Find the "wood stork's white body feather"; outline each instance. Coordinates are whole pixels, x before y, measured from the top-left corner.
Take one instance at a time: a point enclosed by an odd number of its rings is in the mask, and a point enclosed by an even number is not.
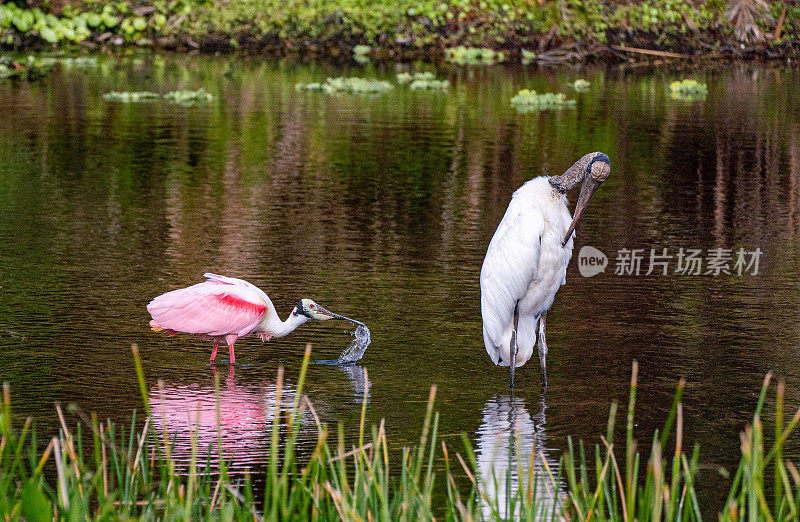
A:
[[[489,245],[480,276],[482,318],[485,347],[495,365],[509,366],[511,359],[511,341],[514,328],[514,308],[519,303],[516,367],[524,365],[532,356],[536,339],[536,327],[540,315],[549,309],[560,286],[565,284],[566,269],[572,254],[574,233],[563,247],[561,243],[573,219],[568,209],[566,196],[553,188],[546,177],[539,177],[527,182],[516,191]]]

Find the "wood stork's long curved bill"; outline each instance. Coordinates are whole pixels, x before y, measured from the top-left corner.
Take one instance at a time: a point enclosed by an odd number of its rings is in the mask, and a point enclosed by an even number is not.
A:
[[[565,245],[571,236],[579,220],[588,206],[589,201],[597,189],[601,186],[602,182],[587,176],[587,178],[583,181],[580,193],[576,205],[572,221],[566,233],[562,242],[562,247]]]

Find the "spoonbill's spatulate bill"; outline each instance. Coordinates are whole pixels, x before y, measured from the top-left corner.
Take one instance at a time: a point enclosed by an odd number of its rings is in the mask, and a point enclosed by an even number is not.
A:
[[[146,306],[152,317],[150,325],[154,331],[165,331],[171,335],[177,332],[191,333],[215,341],[210,361],[214,363],[221,342],[226,342],[229,349],[230,363],[235,365],[234,345],[237,340],[255,333],[264,341],[285,336],[309,320],[343,319],[355,322],[331,312],[309,299],[302,299],[292,311],[285,321],[280,320],[273,304],[267,295],[257,287],[241,279],[205,273],[206,281],[189,287],[168,292],[154,299]]]
[[[575,226],[585,210],[591,197],[610,173],[610,160],[604,153],[596,152],[583,156],[561,176],[538,177],[527,182],[516,191],[489,245],[480,276],[482,318],[485,347],[495,365],[510,366],[510,385],[513,389],[515,367],[524,365],[531,358],[536,340],[536,329],[539,325],[539,353],[543,386],[547,385],[546,362],[547,351],[545,318],[558,290],[565,282],[566,268],[572,255]],[[581,189],[572,217],[567,207],[566,194],[579,185]]]

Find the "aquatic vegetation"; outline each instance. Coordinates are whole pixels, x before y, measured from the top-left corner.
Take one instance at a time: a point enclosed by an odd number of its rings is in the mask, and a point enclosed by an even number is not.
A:
[[[450,84],[448,80],[437,80],[414,80],[409,86],[409,90],[422,90],[445,91],[449,89]]]
[[[435,74],[431,72],[416,72],[414,73],[402,72],[397,74],[396,79],[398,83],[403,84],[407,84],[417,80],[426,81],[435,80],[436,78]]]
[[[696,100],[705,98],[707,94],[707,85],[699,82],[693,79],[675,80],[670,85],[671,96],[673,99]]]
[[[522,89],[511,100],[512,106],[519,112],[530,112],[534,111],[574,107],[577,102],[572,99],[567,99],[565,94],[561,93],[546,93],[538,94],[535,90]]]
[[[315,82],[306,84],[298,83],[294,86],[296,90],[319,91],[329,94],[340,92],[354,94],[377,94],[386,92],[393,89],[393,85],[387,81],[361,78],[357,77],[340,77],[332,78],[328,77],[323,83]]]
[[[587,90],[591,86],[590,82],[584,79],[576,79],[571,85],[575,91],[583,91]]]
[[[324,83],[316,82],[305,83],[299,82],[295,84],[295,91],[301,91],[305,90],[308,91],[322,91]]]
[[[521,62],[523,65],[527,65],[531,63],[536,60],[538,56],[537,53],[523,48],[521,51]]]
[[[189,106],[205,104],[214,100],[214,96],[206,91],[202,87],[198,90],[194,91],[189,90],[173,91],[169,92],[162,97],[168,101],[182,105]]]
[[[478,460],[466,434],[455,449],[453,439],[439,436],[439,415],[434,408],[436,385],[430,391],[417,447],[403,447],[401,459],[388,449],[390,437],[383,422],[369,430],[366,424],[368,384],[365,388],[355,448],[349,451],[341,434],[337,444],[304,392],[311,350],[308,344],[293,392],[294,401],[289,400],[282,367],[277,371],[275,396],[264,407],[272,423],[266,468],[257,478],[264,495],[258,502],[252,476],[237,477],[231,473],[221,444],[222,422],[218,417],[218,446],[200,447],[196,433],[191,433],[191,457],[188,461],[176,459],[175,437],[153,419],[164,413],[151,408],[146,381],[137,349],[132,351],[146,418],[140,430],[134,413],[129,432],[110,421],[102,422],[73,405],[66,412],[56,405],[61,425],[58,434],[42,445],[30,417],[19,427],[12,412],[10,389],[6,383],[0,408],[0,431],[4,440],[0,453],[0,515],[5,519],[49,520],[166,519],[213,520],[433,520],[500,520],[502,513],[515,513],[520,520],[703,520],[695,486],[700,480],[700,446],[684,444],[683,379],[677,385],[672,405],[661,430],[653,430],[648,453],[642,454],[634,437],[635,411],[638,389],[638,364],[633,364],[623,440],[615,440],[618,404],[611,403],[607,432],[593,449],[569,440],[555,470],[515,474],[511,466],[506,467],[504,481],[480,472]],[[784,423],[785,384],[779,382],[774,399],[775,414],[763,415],[772,375],[766,374],[751,423],[740,434],[741,457],[724,505],[717,506],[720,520],[795,520],[800,484],[795,466],[783,456],[784,446],[800,421],[800,410]],[[301,459],[297,452],[301,433],[317,430],[312,454]],[[774,419],[774,436],[765,441],[765,418]],[[445,498],[433,498],[437,479],[446,486]],[[215,378],[216,408],[220,408],[220,380]],[[515,469],[523,470],[532,464],[518,461]],[[538,447],[516,451],[534,455]],[[74,430],[69,428],[70,416],[78,423]],[[457,474],[468,477],[469,481],[456,480]]]
[[[327,78],[323,88],[324,91],[329,92],[367,93],[381,93],[392,89],[393,87],[390,83],[380,80],[373,80],[355,77],[338,77],[336,78]]]
[[[482,65],[491,65],[506,60],[506,55],[502,52],[487,48],[483,48],[459,46],[459,47],[445,49],[445,59],[450,62],[459,64]]]
[[[9,57],[0,57],[0,79],[7,78],[13,78],[31,80],[37,79],[49,73],[53,63],[30,56],[24,62],[19,62]]]
[[[103,99],[110,102],[127,103],[152,102],[160,100],[162,97],[160,94],[146,91],[132,92],[131,91],[121,92],[112,91],[103,95]]]
[[[693,79],[686,79],[682,80],[678,80],[674,81],[669,85],[672,92],[684,93],[685,94],[707,93],[707,85],[699,82]]]
[[[690,101],[698,101],[705,100],[707,96],[706,93],[693,93],[671,92],[670,97],[675,100]]]
[[[130,103],[153,102],[160,100],[162,98],[171,102],[186,106],[200,105],[213,101],[214,96],[202,89],[195,91],[188,90],[176,91],[172,91],[162,95],[158,93],[146,91],[122,92],[110,92],[103,95],[104,99],[109,102]]]
[[[445,91],[449,89],[450,84],[448,80],[437,80],[435,74],[431,72],[418,72],[412,73],[402,72],[397,74],[396,78],[399,84],[409,84],[410,90],[424,90]]]
[[[80,57],[69,57],[60,59],[59,61],[63,66],[68,67],[74,67],[78,69],[89,69],[99,66],[98,58],[95,56],[82,56]]]

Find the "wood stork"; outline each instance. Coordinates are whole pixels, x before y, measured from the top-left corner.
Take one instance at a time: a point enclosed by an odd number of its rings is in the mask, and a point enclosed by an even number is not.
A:
[[[241,279],[205,273],[207,280],[189,287],[168,292],[153,299],[146,307],[152,318],[150,325],[154,331],[165,331],[171,335],[178,331],[195,334],[203,338],[215,340],[210,362],[214,364],[218,349],[223,340],[228,344],[230,363],[235,365],[234,345],[237,340],[256,332],[262,341],[285,336],[309,320],[349,319],[329,311],[309,299],[302,299],[285,321],[281,321],[271,300],[263,291],[250,283]]]
[[[547,386],[546,363],[547,346],[545,318],[558,290],[565,282],[566,267],[572,255],[574,229],[593,194],[610,173],[610,161],[606,153],[594,152],[584,156],[576,162],[561,176],[541,176],[528,181],[514,193],[507,209],[489,245],[480,275],[481,307],[485,348],[494,363],[501,366],[510,366],[510,388],[514,387],[514,368],[525,364],[531,358],[536,340],[536,328],[539,324],[539,354],[543,386]],[[582,187],[573,216],[568,211],[566,194],[581,183]]]

